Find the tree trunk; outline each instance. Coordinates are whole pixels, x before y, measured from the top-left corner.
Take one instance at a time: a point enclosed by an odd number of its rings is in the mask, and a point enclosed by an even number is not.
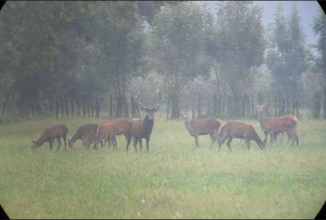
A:
[[[79,98],[76,98],[76,99],[77,113],[79,117],[81,114],[80,106],[80,102]]]
[[[56,103],[56,118],[60,117],[59,116],[59,101],[57,98]]]
[[[73,118],[74,116],[74,109],[75,111],[74,105],[74,101],[72,97],[70,99],[71,115]]]
[[[60,93],[60,110],[61,116],[64,116],[64,107],[63,104],[64,106],[62,96]]]
[[[96,97],[96,118],[99,118],[100,116],[100,103],[98,97]]]
[[[176,119],[180,118],[180,112],[179,99],[178,95],[174,94],[171,98],[171,102],[172,106],[171,105],[172,111],[172,115],[170,116],[174,119]]]
[[[124,117],[129,118],[129,110],[127,98],[128,97],[124,97]]]
[[[170,119],[169,118],[170,102],[171,102],[170,98],[171,100],[170,96],[169,94],[167,104],[167,109],[166,120]]]
[[[90,118],[91,116],[91,108],[89,99],[87,99],[86,106],[87,113],[87,117]]]
[[[86,110],[86,104],[85,97],[82,98],[83,112],[83,117],[86,117],[86,113],[87,115]]]
[[[116,117],[119,118],[122,116],[123,106],[124,102],[123,104],[124,101],[122,96],[118,96],[116,97],[117,101],[117,106],[116,113]]]
[[[65,106],[66,116],[69,117],[69,108],[67,95],[64,95]]]
[[[192,102],[192,120],[195,119],[195,97]]]
[[[326,88],[324,88],[324,93],[323,108],[323,116],[325,120],[326,118]]]
[[[296,97],[296,116],[299,117],[299,104],[298,97]]]
[[[91,102],[91,112],[92,118],[94,118],[94,114],[95,116],[94,111],[95,113],[94,108],[94,101],[92,98],[90,104]]]
[[[277,117],[278,114],[277,109],[277,97],[275,94],[275,100],[274,104],[275,102],[274,106],[275,110],[274,108],[275,113],[275,117]]]
[[[113,100],[113,96],[114,95],[110,94],[110,117],[112,117],[113,103],[112,104]]]
[[[202,117],[201,116],[201,95],[199,92],[198,97],[198,118]]]
[[[131,110],[132,117],[135,117],[135,109],[133,97],[131,96],[130,100]]]
[[[2,114],[4,117],[5,113],[7,106],[7,98],[6,100],[3,107]]]
[[[211,114],[210,113],[210,95],[208,92],[207,101],[207,115]]]
[[[54,116],[53,115],[53,100],[52,99],[53,98],[49,99],[49,106],[50,104],[49,109],[50,107],[49,111],[50,109],[50,117]]]

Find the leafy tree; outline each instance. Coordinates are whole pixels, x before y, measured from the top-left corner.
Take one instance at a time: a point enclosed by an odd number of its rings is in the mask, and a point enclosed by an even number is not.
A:
[[[320,54],[319,58],[317,60],[317,68],[322,71],[323,78],[324,84],[323,83],[324,91],[324,118],[326,118],[326,61],[325,63],[326,57],[326,17],[323,11],[321,9],[320,12],[319,16],[315,19],[314,24],[314,30],[315,34],[319,36],[319,38],[316,47]]]
[[[204,21],[205,11],[198,5],[194,3],[183,3],[162,8],[161,12],[156,16],[153,22],[152,39],[152,50],[155,57],[155,62],[154,64],[160,74],[164,75],[169,88],[169,95],[171,99],[172,113],[171,118],[179,118],[180,114],[180,99],[182,92],[184,86],[188,80],[193,78],[200,74],[204,75],[208,73],[209,67],[207,62],[203,53],[204,40],[203,36],[204,30]]]
[[[240,114],[242,94],[246,88],[244,82],[248,76],[251,68],[262,64],[264,60],[265,43],[264,30],[262,23],[262,15],[261,8],[252,4],[252,2],[226,2],[220,5],[217,16],[217,23],[216,27],[217,31],[217,44],[218,52],[215,57],[216,61],[218,61],[221,75],[221,80],[226,82],[230,96],[229,99],[228,113],[230,118],[239,117]]]

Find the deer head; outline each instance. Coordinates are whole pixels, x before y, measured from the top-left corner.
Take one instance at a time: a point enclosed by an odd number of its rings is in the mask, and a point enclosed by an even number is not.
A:
[[[258,115],[261,115],[263,113],[264,109],[264,108],[266,105],[266,103],[265,103],[261,105],[258,105],[256,104]]]
[[[159,108],[164,101],[164,98],[160,101],[161,102],[154,107],[153,108],[149,108],[145,106],[139,101],[138,97],[139,91],[138,92],[136,96],[135,101],[146,113],[146,117],[147,115],[149,120],[153,120],[154,118],[154,116],[155,112],[159,110]]]
[[[181,110],[181,114],[180,112],[181,117],[186,119],[190,118],[190,114],[188,110],[188,108],[184,109],[186,110]]]

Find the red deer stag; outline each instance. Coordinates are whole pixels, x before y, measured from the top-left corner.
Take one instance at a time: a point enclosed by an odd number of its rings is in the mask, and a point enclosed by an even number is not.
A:
[[[154,124],[154,116],[155,112],[159,110],[159,108],[164,101],[164,99],[162,99],[158,105],[153,108],[150,108],[146,107],[140,103],[138,99],[138,95],[137,95],[135,101],[146,113],[146,117],[142,118],[131,119],[129,122],[128,137],[126,149],[128,153],[129,144],[133,138],[135,151],[137,151],[137,145],[138,141],[140,144],[140,148],[142,151],[142,139],[145,138],[146,140],[146,146],[147,154],[149,151],[149,144],[150,138]]]
[[[64,124],[58,124],[47,128],[45,130],[41,136],[37,141],[32,141],[33,145],[33,149],[41,147],[45,142],[48,142],[50,146],[50,150],[52,151],[53,146],[55,139],[57,139],[58,145],[57,150],[57,152],[61,145],[61,138],[63,138],[65,147],[66,150],[66,140],[67,134],[69,130],[68,126],[67,126]]]
[[[114,124],[109,123],[105,123],[98,126],[96,140],[94,143],[94,149],[96,149],[99,143],[102,139],[105,139],[107,143],[108,141],[108,146],[110,147],[112,142],[113,147],[116,148],[116,133],[118,129]]]
[[[230,121],[232,122],[228,122],[221,126],[219,131],[218,138],[219,148],[218,146],[218,151],[220,151],[221,146],[224,142],[227,138],[228,139],[227,143],[228,149],[232,152],[231,146],[230,145],[234,137],[235,138],[244,139],[246,144],[248,148],[249,151],[250,147],[250,141],[252,140],[256,142],[257,144],[261,149],[261,150],[265,149],[265,145],[261,140],[253,126],[240,122]]]
[[[83,145],[87,147],[88,149],[92,142],[96,140],[97,130],[99,124],[85,124],[87,125],[80,126],[75,134],[71,139],[70,141],[68,138],[68,144],[71,148],[73,146],[75,142],[79,139],[83,141]]]
[[[286,133],[291,140],[292,138],[292,146],[294,145],[294,141],[296,141],[296,144],[299,145],[299,139],[297,135],[297,130],[296,132],[298,120],[294,115],[286,115],[279,117],[269,118],[265,118],[264,115],[264,110],[265,104],[261,105],[257,105],[258,117],[258,119],[260,123],[261,129],[264,131],[265,137],[264,143],[266,144],[268,134],[270,134],[271,140],[271,144],[276,138],[277,134],[286,132]]]
[[[190,122],[189,115],[189,114],[186,109],[186,111],[181,113],[181,115],[185,117],[185,126],[188,130],[189,134],[195,138],[195,144],[197,148],[199,147],[199,143],[198,136],[203,135],[210,135],[213,144],[215,143],[218,133],[218,131],[222,123],[221,119],[213,118],[195,119],[191,121]]]

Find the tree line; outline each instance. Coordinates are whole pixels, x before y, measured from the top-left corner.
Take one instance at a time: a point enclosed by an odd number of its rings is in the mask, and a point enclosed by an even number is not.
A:
[[[300,109],[309,110],[314,118],[321,118],[321,110],[326,119],[326,48],[326,16],[321,10],[313,25],[314,31],[318,38],[317,45],[307,45],[301,24],[301,18],[295,3],[289,17],[284,16],[282,3],[278,3],[273,22],[265,27],[262,22],[262,8],[251,2],[221,2],[216,5],[218,13],[209,12],[204,6],[191,2],[137,1],[133,2],[111,1],[107,2],[6,2],[0,14],[0,38],[2,42],[0,46],[0,103],[2,116],[17,117],[21,118],[40,115],[57,117],[64,116],[97,117],[139,117],[140,113],[133,99],[137,91],[144,104],[149,105],[164,96],[166,101],[163,108],[168,119],[179,119],[181,109],[191,109],[194,117],[214,116],[228,118],[256,117],[255,104],[268,103],[267,114],[274,115],[294,114],[300,117]]]

